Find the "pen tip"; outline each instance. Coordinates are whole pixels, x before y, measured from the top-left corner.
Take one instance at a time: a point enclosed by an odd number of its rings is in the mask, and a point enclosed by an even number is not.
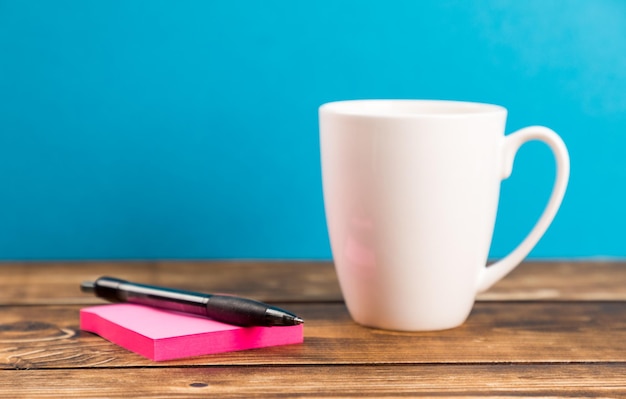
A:
[[[304,320],[303,319],[299,317],[295,317],[293,320],[295,326],[296,325],[303,324],[304,322]]]
[[[82,292],[91,293],[93,293],[95,289],[95,283],[91,281],[86,281],[82,283],[81,283],[80,287]]]

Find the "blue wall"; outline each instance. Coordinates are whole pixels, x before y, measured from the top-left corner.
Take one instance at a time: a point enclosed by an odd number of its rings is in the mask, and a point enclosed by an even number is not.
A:
[[[458,1],[367,1],[363,0],[269,1],[52,1],[0,0],[0,259],[175,258],[330,258],[322,202],[316,107],[330,100],[361,98],[442,98],[498,103],[509,108],[508,132],[532,123],[550,126],[562,135],[571,152],[572,172],[569,190],[559,215],[531,256],[538,258],[569,258],[595,256],[626,256],[626,200],[626,2],[618,0]],[[530,229],[547,199],[555,171],[550,152],[539,144],[529,144],[519,153],[512,178],[505,180],[492,256],[504,256]]]

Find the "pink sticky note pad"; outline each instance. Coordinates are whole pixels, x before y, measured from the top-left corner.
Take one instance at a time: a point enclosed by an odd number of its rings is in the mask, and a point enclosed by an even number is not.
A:
[[[303,325],[283,327],[243,327],[231,325],[198,316],[184,314],[133,304],[124,303],[95,306],[80,309],[80,329],[94,333],[120,346],[153,360],[158,361],[272,346],[303,343]]]

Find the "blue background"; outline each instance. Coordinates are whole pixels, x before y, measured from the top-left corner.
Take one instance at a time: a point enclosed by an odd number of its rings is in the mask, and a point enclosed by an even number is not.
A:
[[[508,132],[533,123],[546,125],[559,132],[569,147],[573,167],[568,194],[551,228],[533,252],[533,258],[571,258],[597,256],[626,257],[625,237],[626,129],[626,2],[618,0],[458,1],[367,1],[363,0],[269,1],[44,1],[0,0],[0,259],[207,258],[329,259],[330,255],[323,210],[318,142],[317,107],[326,101],[359,98],[440,98],[498,103],[509,108]],[[491,257],[502,257],[520,241],[535,222],[548,197],[554,174],[553,156],[540,144],[530,143],[519,152],[512,178],[505,180]]]

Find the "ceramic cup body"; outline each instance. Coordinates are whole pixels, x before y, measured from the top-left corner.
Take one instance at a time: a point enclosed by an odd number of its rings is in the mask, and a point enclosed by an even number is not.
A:
[[[412,331],[448,329],[462,324],[470,313],[477,293],[487,288],[520,263],[548,227],[562,200],[569,173],[567,150],[558,136],[547,128],[533,127],[508,136],[504,135],[507,110],[499,106],[464,102],[406,100],[359,100],[329,103],[320,107],[320,136],[325,209],[334,262],[345,301],[353,319],[363,325],[386,329]],[[527,239],[508,257],[488,268],[486,264],[495,223],[501,181],[510,174],[515,153],[522,143],[531,140],[544,140],[555,152],[558,167],[556,183],[548,207]]]

